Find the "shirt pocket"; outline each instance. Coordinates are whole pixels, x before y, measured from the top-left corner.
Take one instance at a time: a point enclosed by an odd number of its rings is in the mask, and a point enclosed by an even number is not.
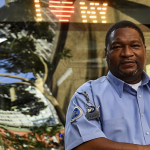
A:
[[[125,118],[116,118],[118,119],[104,120],[103,123],[103,131],[107,138],[113,141],[120,142],[125,142],[126,144],[127,140],[127,134],[126,123],[124,119]]]

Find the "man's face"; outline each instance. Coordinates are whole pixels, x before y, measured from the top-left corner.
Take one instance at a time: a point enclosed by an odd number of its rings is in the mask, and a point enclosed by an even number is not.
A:
[[[109,69],[113,75],[122,80],[128,83],[136,83],[136,79],[139,82],[141,79],[141,75],[143,71],[146,59],[146,49],[139,34],[135,29],[129,28],[121,28],[112,32],[110,36],[109,44],[107,47],[107,52],[106,56]],[[133,81],[134,79],[135,81],[135,82]]]

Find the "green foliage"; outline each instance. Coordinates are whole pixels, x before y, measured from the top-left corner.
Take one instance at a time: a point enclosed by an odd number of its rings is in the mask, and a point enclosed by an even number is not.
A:
[[[29,22],[25,23],[13,23],[9,26],[9,30],[10,30],[7,36],[7,41],[0,43],[0,54],[1,52],[0,59],[0,68],[4,68],[5,69],[7,73],[12,73],[12,72],[16,74],[23,73],[33,72],[34,76],[38,73],[44,73],[44,67],[39,57],[40,54],[36,52],[36,41],[32,39],[44,39],[48,41],[48,42],[52,42],[55,35],[54,34],[50,29],[50,24],[46,22],[32,23],[27,23]],[[71,50],[67,48],[64,48],[63,52],[60,52],[55,55],[60,59],[63,59],[72,58]],[[49,71],[53,70],[53,64],[51,64],[44,59],[44,60],[47,65],[49,69]],[[20,37],[19,38],[18,33],[21,33],[22,31],[26,32],[26,36]],[[3,24],[0,28],[4,28],[6,24]],[[12,37],[13,33],[15,37],[16,35],[16,38]],[[40,52],[42,55],[42,51]]]
[[[52,87],[52,80],[54,72],[57,66],[60,59],[64,59],[72,57],[70,49],[64,48],[63,52],[56,53],[54,59],[52,63],[50,63],[51,59],[50,51],[45,48],[46,47],[41,47],[43,43],[39,43],[43,38],[45,42],[52,42],[54,37],[51,27],[50,23],[42,22],[39,23],[35,22],[16,22],[12,23],[4,23],[0,24],[0,29],[8,28],[8,33],[0,36],[7,38],[7,41],[0,43],[0,69],[5,69],[6,73],[25,74],[29,73],[33,73],[34,77],[29,79],[21,78],[16,78],[24,81],[19,83],[14,81],[13,85],[17,84],[20,85],[24,84],[34,86],[42,93],[46,93],[45,95],[49,101],[53,102],[48,94],[49,94],[47,87],[42,87],[46,83],[50,87]],[[8,99],[8,103],[7,108],[3,108],[3,110],[15,110],[20,111],[25,114],[38,115],[40,109],[45,109],[45,106],[40,102],[33,98],[33,95],[30,95],[28,92],[23,95],[21,95],[22,98],[17,98],[16,102],[12,102],[10,107],[10,99]],[[62,120],[66,120],[61,116],[65,116],[61,110],[61,109],[56,109],[59,116]],[[23,111],[24,108],[30,105],[28,111]],[[12,75],[7,75],[11,78],[15,78]],[[18,93],[17,96],[19,96],[22,93]],[[37,108],[33,107],[37,105]],[[41,44],[41,46],[38,45]]]
[[[34,52],[36,51],[35,45],[33,40],[29,38],[25,37],[20,38],[22,39],[16,39],[12,41],[12,39],[8,39],[8,41],[4,42],[2,43],[4,44],[0,44],[1,48],[0,49],[1,56],[0,54],[0,68],[6,68],[4,69],[8,72],[6,73],[11,73],[13,72],[17,74],[22,73],[32,72],[35,74],[41,72],[39,71],[44,72],[44,67],[39,58]]]
[[[11,101],[9,97],[10,97],[10,92],[9,91],[10,87],[2,85],[1,87],[0,85],[0,110],[10,110],[11,106]]]
[[[13,23],[9,25],[8,29],[9,29],[9,33],[5,36],[6,35],[0,35],[7,38],[7,41],[0,43],[0,54],[1,52],[0,59],[0,68],[4,68],[7,72],[7,73],[11,73],[13,72],[17,74],[22,73],[33,72],[34,76],[37,73],[43,72],[44,74],[44,67],[40,59],[39,60],[39,56],[38,52],[36,55],[36,44],[37,44],[35,39],[44,39],[48,41],[48,42],[52,42],[52,41],[54,37],[54,33],[51,31],[49,23],[45,22],[39,22],[41,23],[34,22],[30,22],[24,23],[26,22],[22,22],[18,23]],[[24,36],[23,37],[19,37],[19,33],[22,33],[20,32],[24,32]],[[0,26],[0,28],[4,29],[6,25],[7,26],[5,23]],[[44,60],[47,64],[48,66],[48,64],[49,63]],[[14,36],[11,35],[14,34]],[[41,53],[42,55],[42,50]]]
[[[73,57],[71,53],[71,50],[67,48],[64,48],[63,52],[58,52],[60,53],[56,54],[56,57],[60,57],[58,58],[63,59],[69,58],[69,59]]]
[[[63,126],[60,124],[51,124],[49,123],[53,120],[52,119],[50,116],[48,121],[44,124],[40,126],[35,126],[31,127],[23,126],[20,128],[26,128],[30,129],[31,132],[26,132],[23,136],[15,134],[6,128],[4,126],[6,125],[2,124],[3,126],[1,129],[5,130],[5,134],[1,132],[0,134],[0,138],[2,137],[3,140],[0,140],[1,145],[2,145],[6,148],[12,147],[17,150],[21,150],[38,149],[40,150],[44,148],[61,147],[62,147],[62,150],[63,150],[63,144],[61,145],[52,141],[49,141],[49,144],[46,140],[42,140],[45,138],[42,136],[46,136],[49,137],[55,135],[61,130],[62,130]],[[45,108],[44,103],[40,100],[33,94],[28,91],[26,91],[27,85],[19,85],[13,86],[7,85],[1,85],[0,88],[0,99],[2,96],[6,100],[6,96],[5,98],[6,94],[9,100],[10,100],[9,104],[10,108],[6,110],[14,110],[11,108],[15,107],[15,111],[17,110],[25,114],[31,115],[38,115],[38,112],[37,111],[40,111],[40,110]],[[11,102],[10,95],[10,88],[11,88],[13,87],[15,91],[16,99],[15,101]],[[32,112],[34,111],[31,111],[36,109],[37,110],[36,112]],[[26,108],[27,107],[26,111],[23,111],[25,107]],[[4,106],[5,104],[6,106],[6,101],[5,102]],[[6,142],[1,142],[4,141]],[[1,102],[1,98],[0,100]]]
[[[12,33],[14,33],[17,38],[19,38],[18,36],[18,32],[19,33],[23,31],[27,32],[26,33],[28,38],[32,36],[36,39],[45,39],[49,42],[52,42],[55,35],[50,28],[50,23],[46,22],[14,22],[10,24],[9,23],[9,32],[7,36],[8,39],[8,37],[14,39],[11,34]],[[0,28],[5,28],[5,26],[8,26],[5,22],[4,24],[1,24]],[[4,34],[3,36],[5,36]]]
[[[33,24],[35,23],[33,23],[28,26],[30,28],[26,28],[24,29],[28,31],[28,35],[32,35],[35,37],[33,38],[40,39],[45,39],[49,42],[52,42],[55,35],[54,34],[49,28],[49,23],[47,22],[41,22],[37,23]]]
[[[46,108],[47,107],[44,103],[44,102],[40,100],[40,99],[35,96],[35,94],[31,93],[28,91],[26,91],[26,85],[22,85],[14,86],[13,87],[15,91],[15,95],[16,99],[15,101],[11,101],[10,94],[10,88],[13,86],[0,85],[0,109],[3,110],[9,110],[13,111],[14,110],[19,111],[26,115],[31,115],[31,116],[35,115],[39,115],[40,110],[42,110]]]

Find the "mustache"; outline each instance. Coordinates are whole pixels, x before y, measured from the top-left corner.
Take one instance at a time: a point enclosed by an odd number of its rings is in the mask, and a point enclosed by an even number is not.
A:
[[[133,63],[137,63],[137,61],[129,58],[124,58],[126,59],[121,60],[119,64],[126,63],[131,63],[129,62]]]

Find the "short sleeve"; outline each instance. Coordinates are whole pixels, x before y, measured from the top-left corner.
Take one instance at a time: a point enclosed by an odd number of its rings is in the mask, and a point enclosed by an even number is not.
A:
[[[80,94],[77,91],[72,98],[69,105],[66,118],[65,135],[65,148],[66,150],[70,150],[87,141],[91,141],[90,140],[102,137],[104,137],[106,138],[105,134],[102,132],[101,127],[100,121],[96,120],[98,119],[91,120],[87,120],[87,118],[85,117],[87,110],[85,106],[85,104],[87,101],[84,95]],[[75,121],[73,122],[71,122],[72,113],[74,109],[77,106],[81,108],[83,112],[82,116]],[[91,102],[94,104],[93,99],[92,101],[92,96],[91,92],[87,92],[89,96]]]

